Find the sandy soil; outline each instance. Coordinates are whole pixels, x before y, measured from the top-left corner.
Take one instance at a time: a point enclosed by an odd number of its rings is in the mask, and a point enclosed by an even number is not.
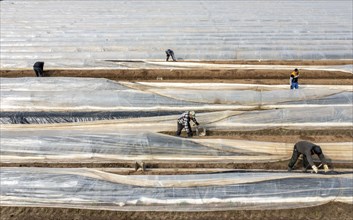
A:
[[[224,70],[226,69],[214,69],[210,70],[200,69],[180,69],[176,70],[162,69],[132,69],[126,70],[112,69],[110,70],[48,70],[44,72],[45,76],[50,77],[92,77],[105,78],[113,80],[155,80],[159,79],[168,80],[181,80],[185,81],[194,80],[201,80],[205,81],[212,80],[225,80],[235,82],[249,82],[271,84],[287,84],[290,75],[290,71],[272,70],[256,70],[234,69]],[[349,73],[334,71],[327,71],[317,70],[313,71],[307,70],[302,70],[300,77],[300,82],[308,84],[352,84],[353,80],[353,74]],[[1,70],[1,77],[35,77],[34,72],[31,70]]]
[[[204,212],[123,212],[119,211],[75,209],[61,208],[46,208],[42,207],[38,208],[28,207],[1,207],[1,220],[25,220],[48,219],[60,220],[64,219],[87,220],[114,219],[125,220],[142,219],[146,220],[148,219],[155,220],[159,219],[164,220],[171,220],[184,219],[189,220],[228,219],[261,220],[268,219],[275,220],[279,219],[284,220],[325,220],[330,219],[351,220],[353,215],[353,205],[341,203],[330,203],[320,206],[286,210],[252,210],[230,211]]]
[[[185,70],[157,70],[149,69],[143,70],[138,70],[50,70],[44,71],[45,77],[81,77],[104,78],[116,81],[135,81],[178,82],[197,82],[230,83],[261,84],[273,85],[280,84],[288,84],[290,72],[285,72],[277,70],[205,70],[201,69]],[[353,85],[353,74],[341,72],[317,71],[302,71],[299,82],[303,85]],[[32,70],[0,70],[0,77],[34,77],[35,75]]]
[[[321,130],[302,130],[280,129],[268,129],[262,130],[240,131],[217,131],[207,130],[207,136],[199,137],[196,136],[192,138],[200,138],[204,139],[211,138],[222,138],[255,141],[280,142],[285,143],[295,143],[301,140],[305,140],[315,142],[353,142],[353,130],[344,128],[345,129]],[[165,131],[160,133],[171,135],[175,135],[175,131]],[[187,137],[187,135],[183,129],[181,136]]]
[[[204,169],[228,169],[231,171],[247,169],[260,170],[269,170],[286,171],[289,160],[284,161],[261,163],[235,163],[225,161],[221,163],[217,162],[212,163],[208,162],[173,162],[173,163],[162,161],[146,162],[146,171],[139,170],[135,172],[134,167],[134,162],[127,163],[126,161],[122,162],[114,162],[108,161],[104,163],[44,163],[0,163],[0,167],[37,167],[60,168],[95,168],[99,169],[112,168],[126,168],[119,171],[114,171],[113,173],[125,175],[176,175],[205,173]],[[328,163],[330,169],[334,171],[337,169],[353,169],[353,163]],[[302,172],[302,164],[299,159],[294,168],[296,172]],[[223,172],[225,171],[210,170],[211,173],[219,172]]]

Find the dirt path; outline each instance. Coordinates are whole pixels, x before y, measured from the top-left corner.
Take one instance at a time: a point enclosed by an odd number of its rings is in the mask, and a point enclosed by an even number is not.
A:
[[[219,138],[220,139],[233,139],[253,141],[275,142],[288,143],[295,143],[301,140],[305,140],[313,142],[353,142],[353,129],[343,129],[321,130],[298,130],[284,129],[278,128],[280,129],[266,129],[262,130],[240,131],[207,131],[207,136],[199,137],[193,137],[195,138],[208,139],[210,138],[215,139]],[[164,131],[163,134],[174,135],[176,131]],[[183,130],[182,135],[186,137],[186,134]]]
[[[212,70],[200,69],[181,69],[177,70],[161,69],[133,69],[125,70],[113,69],[111,70],[49,70],[45,71],[45,76],[50,77],[88,77],[105,78],[118,81],[121,80],[135,81],[142,80],[151,80],[153,81],[159,79],[165,81],[175,81],[182,82],[186,81],[219,82],[250,83],[275,84],[288,84],[288,80],[290,75],[290,71],[272,70],[256,70],[232,69],[228,70],[216,69]],[[305,84],[319,84],[342,85],[353,85],[353,74],[349,73],[333,71],[303,70],[300,76],[300,83]],[[34,77],[34,72],[31,70],[1,70],[1,77]]]
[[[165,175],[188,174],[193,174],[204,173],[206,172],[199,169],[247,169],[271,170],[286,171],[289,160],[284,161],[260,163],[235,163],[230,161],[218,162],[173,162],[173,163],[162,161],[146,162],[146,171],[134,171],[134,161],[129,162],[123,161],[107,161],[103,163],[82,162],[78,163],[73,162],[67,163],[48,163],[44,162],[26,163],[0,163],[0,167],[26,167],[71,168],[120,168],[127,168],[120,171],[119,174],[130,175],[157,175],[161,174]],[[334,163],[336,164],[328,163],[329,167],[334,170],[337,169],[353,169],[353,163]],[[295,168],[298,172],[302,171],[301,161],[298,161]],[[213,173],[217,171],[212,171]]]
[[[45,76],[50,77],[88,77],[105,78],[118,81],[121,80],[135,81],[139,80],[150,81],[160,80],[167,81],[185,81],[190,82],[195,81],[200,82],[222,82],[245,83],[278,84],[288,84],[288,80],[291,72],[290,70],[276,69],[256,69],[256,65],[287,65],[295,67],[297,65],[310,67],[317,65],[323,66],[344,65],[349,65],[353,64],[353,60],[328,60],[316,61],[312,60],[304,61],[231,61],[192,61],[196,65],[201,63],[204,64],[231,64],[254,65],[254,69],[248,68],[243,69],[239,67],[226,68],[221,66],[215,66],[211,68],[189,67],[187,65],[190,61],[182,61],[186,65],[184,68],[174,68],[172,64],[162,62],[163,66],[154,66],[146,68],[143,61],[134,68],[114,69],[45,69]],[[319,84],[342,85],[353,85],[353,74],[341,71],[313,70],[302,69],[300,72],[300,84]],[[35,75],[32,69],[18,69],[13,70],[1,69],[1,77],[34,77]],[[127,61],[111,61],[115,62],[130,63]]]
[[[341,203],[328,203],[328,204],[312,207],[295,209],[275,210],[249,210],[227,211],[203,212],[197,212],[193,211],[187,212],[167,212],[163,211],[159,212],[144,212],[146,211],[129,212],[102,210],[76,209],[62,208],[30,207],[0,207],[2,220],[26,220],[47,219],[60,220],[64,219],[87,220],[116,219],[132,220],[136,219],[171,220],[183,219],[187,220],[216,219],[231,219],[257,220],[276,219],[295,220],[330,219],[351,220],[353,215],[353,205]]]

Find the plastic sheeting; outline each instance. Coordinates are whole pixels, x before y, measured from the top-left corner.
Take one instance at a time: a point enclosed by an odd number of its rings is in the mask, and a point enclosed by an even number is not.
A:
[[[75,130],[65,127],[59,127],[51,129],[40,128],[40,129],[26,128],[15,130],[2,130],[1,147],[0,151],[1,155],[1,161],[6,163],[13,162],[43,161],[48,162],[95,162],[120,161],[132,161],[136,160],[151,161],[161,160],[184,161],[225,161],[241,163],[242,162],[264,162],[286,160],[290,158],[293,150],[293,144],[269,142],[244,141],[227,139],[188,139],[159,134],[148,132],[139,132],[135,130],[118,130],[114,129],[109,132],[106,128],[102,129],[97,128],[93,129]],[[344,142],[342,143],[318,143],[322,148],[325,153],[326,158],[335,163],[345,162],[353,163],[352,142]]]
[[[336,126],[343,126],[353,127],[353,106],[345,107],[340,107],[332,106],[330,107],[315,107],[309,108],[301,107],[290,109],[279,109],[247,112],[229,117],[217,122],[208,125],[209,128],[221,130],[228,129],[232,129],[238,126],[258,127],[262,126],[271,127],[306,127],[306,126],[314,128]]]
[[[196,84],[194,87],[180,88],[173,87],[155,88],[144,88],[144,91],[146,91],[154,93],[179,100],[203,103],[216,104],[226,104],[249,105],[257,105],[280,104],[284,102],[287,104],[294,102],[297,104],[307,104],[311,102],[317,104],[325,105],[330,104],[353,104],[352,99],[353,95],[352,91],[353,87],[349,88],[346,85],[341,87],[337,86],[332,88],[323,85],[321,88],[309,87],[307,86],[298,90],[289,90],[289,85],[285,89],[277,86],[267,87],[263,87],[255,85],[249,86],[245,89],[243,85],[238,87],[234,85],[233,88],[223,89],[221,84],[220,87],[214,85],[210,88],[205,88],[200,84]],[[139,84],[127,83],[123,84],[138,88]],[[197,86],[201,85],[201,89]]]
[[[197,119],[203,127],[216,131],[229,130],[249,130],[274,127],[304,129],[309,128],[314,129],[353,128],[352,88],[345,86],[328,86],[324,89],[305,87],[295,91],[289,91],[283,86],[240,85],[232,84],[220,85],[212,92],[207,92],[207,85],[182,85],[182,89],[170,84],[117,83],[102,79],[49,78],[19,78],[15,79],[1,79],[1,124],[0,157],[2,163],[44,162],[49,163],[97,163],[145,161],[162,161],[245,162],[262,162],[289,160],[294,144],[244,141],[223,139],[188,139],[159,134],[156,132],[176,130],[176,118],[182,111],[193,109],[233,109],[229,111],[197,112]],[[19,168],[1,168],[0,175],[1,182],[0,201],[2,206],[26,206],[105,209],[132,211],[144,210],[191,211],[229,210],[240,209],[288,209],[319,205],[334,201],[352,204],[352,173],[337,175],[314,175],[298,173],[266,172],[240,172],[221,174],[157,176],[124,176],[91,169]],[[334,163],[353,163],[352,141],[339,143],[318,143],[322,148],[327,159]],[[216,98],[221,98],[221,104],[208,102]],[[237,107],[247,109],[249,111],[234,111]],[[17,125],[12,123],[40,123],[36,124]],[[82,122],[99,119],[109,119],[104,121]],[[259,110],[258,105],[267,110]],[[268,98],[273,95],[273,102]],[[99,108],[100,112],[92,111]]]
[[[49,78],[37,80],[34,78],[21,78],[19,79],[1,79],[1,107],[3,111],[9,110],[12,111],[29,111],[58,110],[66,111],[81,110],[103,110],[126,109],[135,110],[157,109],[161,106],[173,107],[192,106],[197,105],[193,103],[172,99],[151,93],[126,88],[117,83],[106,80],[67,78]],[[97,81],[99,85],[89,86]],[[30,84],[34,81],[34,85]]]
[[[179,159],[184,160],[189,157],[192,159],[196,159],[200,156],[210,157],[215,156],[224,156],[237,155],[237,153],[230,152],[209,148],[187,139],[173,137],[166,135],[147,133],[126,132],[122,131],[109,134],[101,132],[97,130],[93,132],[76,131],[68,131],[64,129],[55,131],[33,132],[24,130],[20,132],[2,132],[1,145],[1,150],[2,162],[7,158],[17,157],[24,159],[28,158],[47,159],[58,159],[73,158],[71,159],[89,158],[129,159],[133,160],[137,158],[147,158],[151,159],[156,158],[171,158],[176,159],[181,156],[185,157]]]
[[[203,128],[216,131],[236,130],[255,130],[269,128],[309,129],[314,129],[321,130],[339,128],[353,128],[353,107],[336,107],[314,107],[308,108],[302,107],[287,109],[259,110],[249,111],[223,111],[207,113],[197,113],[197,119]],[[69,124],[67,129],[73,129],[77,128],[84,129],[85,126],[87,130],[101,128],[112,131],[114,129],[122,129],[140,131],[149,131],[156,132],[176,130],[176,122],[180,114],[154,117],[142,117],[115,119],[104,120],[100,122],[101,118],[89,117],[91,118],[83,118],[74,114],[70,114],[57,118],[51,118],[51,114],[46,115],[40,114],[34,117],[22,117],[20,113],[18,118],[16,113],[8,115],[2,114],[1,120],[3,129],[11,129],[11,125],[5,126],[5,124],[21,123],[26,124],[30,123],[39,124],[44,124],[60,122],[81,122],[93,120],[99,120],[95,122],[79,123]],[[132,113],[128,116],[136,115],[136,113]],[[43,125],[43,128],[50,127]]]
[[[94,208],[130,211],[135,210],[158,211],[203,211],[247,209],[288,209],[320,205],[333,201],[352,204],[353,188],[353,178],[352,173],[337,175],[320,175],[289,173],[259,172],[237,172],[220,174],[156,176],[152,175],[146,176],[124,176],[91,169],[16,168],[1,168],[1,204],[15,206],[41,206],[87,208]]]
[[[59,123],[84,122],[90,121],[103,120],[111,120],[129,118],[152,117],[157,116],[172,115],[176,115],[180,113],[179,111],[143,111],[135,112],[137,111],[111,112],[107,112],[102,111],[98,112],[0,112],[0,124],[36,124]]]
[[[61,68],[107,66],[107,63],[100,60],[125,59],[164,59],[165,55],[164,51],[168,48],[174,49],[177,58],[190,59],[269,59],[273,60],[296,59],[352,59],[352,1],[346,1],[276,1],[269,0],[243,1],[118,1],[105,0],[85,1],[71,1],[69,8],[66,1],[29,1],[5,0],[1,3],[1,67],[12,68],[31,67],[36,60],[44,60],[47,67],[63,67]]]
[[[245,111],[224,111],[209,113],[198,113],[197,118],[203,127],[214,130],[244,130],[249,130],[264,127],[280,127],[284,128],[289,127],[311,127],[315,129],[322,129],[336,127],[349,127],[353,126],[352,107],[333,107],[314,107],[308,108],[302,107],[286,109],[263,110]],[[94,124],[98,126],[106,124],[108,119],[111,126],[114,122],[116,127],[124,128],[131,128],[131,126],[138,130],[143,129],[153,131],[161,131],[176,130],[176,119],[180,116],[181,112],[175,112],[153,111],[151,112],[58,112],[33,112],[29,113],[15,112],[1,112],[0,119],[1,124],[36,124],[86,122],[103,120],[102,124],[98,123]],[[76,126],[84,126],[84,124],[76,124]]]
[[[206,110],[251,109],[260,107],[265,108],[296,107],[324,106],[352,106],[353,88],[348,86],[322,86],[322,88],[306,86],[298,90],[289,90],[288,85],[285,90],[282,85],[269,87],[254,85],[248,85],[228,84],[224,87],[221,83],[216,86],[207,88],[201,84],[196,84],[192,87],[184,87],[170,86],[168,89],[164,88],[172,83],[151,84],[149,85],[137,83],[119,83],[103,79],[62,78],[1,78],[1,108],[3,112],[10,111],[18,112],[49,111],[76,111],[80,112],[89,111],[182,111],[191,109],[198,110]]]
[[[157,134],[162,131],[175,131],[177,119],[183,110],[244,107],[249,111],[231,111],[197,112],[197,118],[202,127],[212,131],[223,131],[254,130],[272,128],[307,129],[351,129],[353,124],[352,92],[350,86],[326,86],[329,88],[307,88],[291,91],[280,86],[221,84],[217,84],[218,90],[208,89],[209,85],[200,84],[128,83],[118,83],[103,79],[54,78],[18,78],[16,79],[1,79],[1,149],[3,161],[26,160],[70,160],[102,160],[102,158],[114,160],[159,159],[221,160],[225,159],[241,161],[256,161],[289,159],[292,146],[287,147],[286,153],[271,150],[254,152],[248,150],[253,149],[260,149],[263,143],[244,144],[248,149],[239,148],[238,143],[223,142],[211,144]],[[215,99],[225,97],[229,100],[242,102],[242,104],[205,104],[208,97]],[[330,156],[336,161],[350,161],[351,158],[333,151]],[[261,105],[267,102],[255,101],[253,97],[260,97],[270,102],[270,96],[275,104]],[[127,107],[131,111],[119,111],[109,112],[112,108],[121,110]],[[15,123],[38,124],[42,125],[11,125]],[[98,107],[102,112],[88,111]],[[65,108],[68,112],[51,111]],[[352,144],[343,143],[344,150]],[[73,123],[58,124],[58,122],[77,122]],[[177,98],[165,96],[171,93]],[[263,108],[268,110],[259,110],[258,103]],[[191,96],[194,100],[185,100]],[[75,111],[85,109],[86,112]],[[29,109],[32,112],[22,112]],[[308,106],[307,102],[314,102]]]

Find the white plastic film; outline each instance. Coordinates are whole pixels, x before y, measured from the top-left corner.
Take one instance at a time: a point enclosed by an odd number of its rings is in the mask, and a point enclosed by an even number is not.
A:
[[[30,68],[36,60],[44,60],[48,68],[97,67],[106,67],[110,64],[101,60],[165,59],[165,50],[169,48],[173,49],[178,59],[208,60],[213,59],[235,59],[242,60],[249,59],[266,60],[311,59],[352,59],[352,1],[274,1],[269,0],[243,1],[100,1],[71,1],[69,8],[66,1],[27,1],[5,0],[1,3],[1,68]]]
[[[283,86],[274,86],[270,87],[254,85],[227,84],[225,87],[219,84],[220,88],[216,87],[206,89],[204,84],[196,84],[192,87],[182,87],[172,86],[167,89],[160,86],[168,87],[171,83],[147,86],[139,83],[119,83],[104,79],[60,78],[1,78],[1,108],[3,112],[10,111],[20,112],[49,111],[125,111],[183,111],[187,109],[202,110],[226,110],[264,108],[290,108],[323,106],[352,107],[352,87],[346,86],[322,86],[322,88],[306,86],[297,90],[284,89]]]
[[[13,206],[46,206],[68,208],[88,208],[132,211],[137,210],[160,211],[204,211],[250,209],[289,209],[320,205],[333,201],[337,201],[352,204],[353,188],[352,173],[333,175],[318,175],[294,173],[270,172],[237,172],[220,174],[174,175],[124,176],[91,169],[37,168],[1,168],[1,204]]]
[[[95,128],[95,129],[74,130],[67,127],[61,127],[50,129],[40,128],[42,129],[25,128],[17,130],[2,130],[1,147],[1,161],[5,163],[16,162],[40,161],[45,162],[96,162],[119,161],[133,161],[137,160],[152,161],[158,160],[163,161],[226,161],[239,163],[254,162],[271,162],[282,160],[288,160],[291,156],[294,144],[257,141],[246,141],[226,139],[188,139],[153,133],[134,130],[111,130]],[[352,142],[343,142],[339,143],[315,143],[320,145],[325,153],[326,159],[336,163],[353,163]]]

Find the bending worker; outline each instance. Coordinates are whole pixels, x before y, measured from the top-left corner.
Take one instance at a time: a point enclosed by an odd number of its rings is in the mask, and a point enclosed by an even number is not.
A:
[[[329,171],[324,155],[320,147],[321,146],[319,146],[307,141],[298,141],[294,146],[293,152],[292,156],[288,165],[288,171],[292,170],[297,160],[302,153],[303,157],[303,165],[305,173],[309,166],[313,169],[316,174],[318,171],[318,167],[314,164],[313,160],[312,155],[316,154],[319,158],[321,161],[324,168],[324,171],[327,172]]]
[[[192,137],[193,135],[190,124],[190,120],[191,120],[198,126],[199,124],[196,119],[194,111],[186,111],[178,118],[177,123],[177,129],[176,136],[180,136],[182,129],[185,128],[186,132],[188,136],[188,137]]]
[[[172,57],[173,61],[176,61],[173,50],[169,49],[168,49],[165,51],[166,55],[166,61],[170,60],[169,59],[169,57]]]
[[[44,76],[43,71],[44,66],[44,62],[37,62],[33,65],[33,69],[37,77],[42,77]]]

